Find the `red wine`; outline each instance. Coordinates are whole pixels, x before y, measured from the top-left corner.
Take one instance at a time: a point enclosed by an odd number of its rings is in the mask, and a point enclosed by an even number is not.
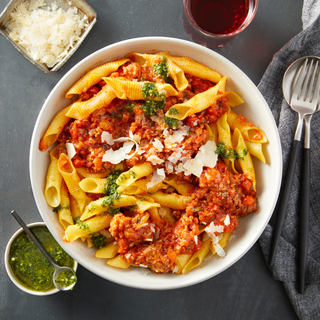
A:
[[[231,33],[235,31],[242,25],[246,18],[248,13],[249,5],[249,0],[191,0],[190,3],[191,14],[192,14],[195,21],[201,28],[211,33],[220,34],[226,34]]]

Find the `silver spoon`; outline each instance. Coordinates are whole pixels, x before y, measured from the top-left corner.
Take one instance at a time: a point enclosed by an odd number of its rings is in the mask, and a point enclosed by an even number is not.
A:
[[[35,244],[49,262],[54,268],[55,270],[53,274],[53,283],[55,287],[61,291],[65,291],[73,289],[73,288],[77,281],[76,273],[75,272],[72,268],[66,267],[62,267],[56,264],[32,232],[26,225],[20,217],[16,212],[15,210],[12,210],[11,213],[13,216],[21,226],[30,238]],[[63,286],[56,282],[60,275],[61,277],[62,278],[58,280],[62,280],[66,276],[66,273],[69,273],[73,280],[71,285],[67,286]],[[60,281],[58,282],[62,282],[64,281]]]
[[[307,258],[309,219],[309,209],[310,205],[309,200],[310,178],[310,168],[309,164],[310,160],[310,125],[313,113],[309,115],[305,116],[305,132],[304,141],[303,164],[301,191],[301,199],[299,227],[299,281],[300,293],[304,293],[305,283],[305,277],[307,262]],[[298,72],[301,68],[306,58],[314,59],[320,61],[319,57],[310,56],[308,57],[304,57],[297,60],[291,65],[285,74],[283,80],[283,95],[288,104],[291,100],[292,92],[297,80]],[[318,105],[316,112],[320,110],[320,103]]]

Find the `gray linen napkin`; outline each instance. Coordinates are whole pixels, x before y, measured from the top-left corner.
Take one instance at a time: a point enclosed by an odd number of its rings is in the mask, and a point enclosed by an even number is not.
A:
[[[310,222],[308,256],[308,262],[306,278],[306,289],[304,294],[299,294],[297,268],[298,254],[299,200],[301,176],[303,142],[302,142],[295,169],[294,177],[285,220],[274,264],[271,270],[274,279],[282,281],[291,302],[299,318],[305,320],[313,320],[320,319],[320,159],[320,111],[313,116],[311,126],[311,134],[310,157],[311,161],[310,198]],[[263,77],[258,87],[265,98],[271,109],[277,125],[281,141],[283,156],[283,177],[285,177],[298,118],[296,113],[287,105],[282,93],[282,78],[288,66],[300,57],[312,55],[320,57],[320,18],[319,14],[320,4],[318,0],[305,0],[302,17],[304,30],[283,47],[274,57]],[[276,214],[274,214],[259,240],[262,251],[268,265],[270,253],[273,229],[276,221]]]

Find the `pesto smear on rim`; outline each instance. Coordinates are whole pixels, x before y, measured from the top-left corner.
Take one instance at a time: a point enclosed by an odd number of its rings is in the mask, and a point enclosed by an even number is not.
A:
[[[53,277],[54,269],[48,261],[25,232],[21,232],[12,243],[9,254],[9,260],[10,266],[15,277],[20,283],[22,285],[28,289],[36,291],[47,291],[55,288],[52,278]],[[56,241],[46,227],[32,227],[32,231],[45,249],[57,265],[73,268],[74,264],[74,260],[66,253]]]

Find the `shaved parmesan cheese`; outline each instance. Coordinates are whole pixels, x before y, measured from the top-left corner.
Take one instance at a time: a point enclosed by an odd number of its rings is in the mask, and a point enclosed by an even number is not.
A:
[[[71,159],[75,156],[73,155],[76,155],[76,151],[74,145],[71,143],[67,142],[66,144],[67,154],[70,159]]]
[[[165,136],[166,137],[165,141],[164,141],[167,148],[167,143],[169,146],[174,143],[178,143],[182,142],[185,136],[189,134],[190,127],[188,126],[181,126],[180,129],[176,130],[173,131],[173,134],[169,135],[167,130]]]
[[[166,162],[165,165],[165,167],[167,171],[167,173],[172,173],[173,171],[173,166],[170,162]]]
[[[179,267],[177,266],[176,265],[172,272],[175,273],[177,273],[179,271]]]
[[[230,217],[231,216],[227,215],[224,221],[224,223],[226,226],[230,225]]]
[[[153,142],[152,143],[155,148],[159,151],[162,152],[162,151],[164,147],[160,140],[156,138],[155,138]]]
[[[165,179],[166,176],[165,175],[164,169],[156,169],[158,170],[154,171],[151,177],[151,181],[147,183],[147,189],[148,189],[161,182]]]
[[[197,177],[201,177],[200,176],[203,170],[203,165],[201,161],[196,159],[189,159],[183,166],[183,167],[187,172],[187,173],[191,173],[197,176]],[[186,174],[186,172],[184,173]]]
[[[194,240],[197,246],[198,243],[198,236],[196,235],[194,236]]]
[[[201,146],[195,158],[196,160],[200,160],[204,166],[212,168],[216,165],[218,159],[218,155],[215,152],[217,148],[215,142],[209,140],[205,145]]]
[[[157,155],[154,154],[150,156],[146,159],[154,165],[160,164],[164,162],[164,160],[159,158]]]
[[[166,216],[167,212],[164,208],[160,207],[159,209],[158,207],[158,212],[161,218],[164,218]]]
[[[23,47],[32,58],[37,61],[45,64],[50,68],[62,60],[74,46],[89,23],[87,16],[79,13],[77,7],[72,7],[65,11],[55,3],[48,5],[43,1],[24,1],[16,7],[16,10],[12,12],[9,20],[7,26],[9,33],[9,37]]]
[[[205,232],[210,236],[208,237],[214,238],[212,237],[216,235],[216,233],[220,233],[224,232],[224,226],[220,225],[215,225],[214,222],[211,222],[210,225],[205,228]]]
[[[228,241],[230,241],[235,238],[235,234],[233,232],[229,237]]]
[[[154,234],[155,232],[156,231],[154,227],[155,227],[155,224],[150,224],[150,229]]]
[[[111,238],[112,237],[111,233],[107,230],[105,229],[103,229],[98,232],[107,238]]]
[[[110,132],[103,131],[101,135],[101,142],[105,142],[110,145],[114,145],[114,143],[113,139],[112,134],[108,133]]]
[[[139,147],[137,141],[133,139],[135,138],[139,141],[140,136],[134,136],[130,130],[129,132],[129,137],[123,137],[116,139],[112,139],[112,134],[108,133],[109,132],[104,132],[101,134],[101,138],[102,142],[106,142],[110,145],[113,145],[115,141],[116,142],[124,142],[123,147],[122,147],[115,151],[111,149],[107,150],[105,154],[103,155],[102,160],[104,162],[109,162],[113,164],[117,164],[126,159],[129,159],[138,151]],[[136,151],[129,155],[134,145],[136,146]]]
[[[218,256],[219,254],[219,256],[224,258],[226,256],[226,252],[224,250],[220,245],[221,244],[217,244],[213,246],[215,247],[214,248],[217,254]]]
[[[185,175],[190,175],[191,173],[198,177],[200,177],[203,170],[203,167],[206,166],[212,168],[216,165],[218,157],[218,156],[219,155],[215,154],[216,146],[215,142],[211,141],[208,141],[205,145],[201,146],[195,158],[193,159],[187,160],[183,165],[183,170]]]
[[[119,148],[118,150],[114,151],[111,149],[107,150],[105,154],[103,155],[102,160],[104,162],[109,162],[113,164],[117,164],[126,159],[128,159],[134,155],[134,153],[131,155],[129,155],[134,145],[134,143],[130,141],[128,141],[123,144],[123,147]]]
[[[168,157],[168,161],[173,162],[171,163],[176,164],[181,157],[182,153],[182,152],[181,148],[176,148],[172,154]]]

